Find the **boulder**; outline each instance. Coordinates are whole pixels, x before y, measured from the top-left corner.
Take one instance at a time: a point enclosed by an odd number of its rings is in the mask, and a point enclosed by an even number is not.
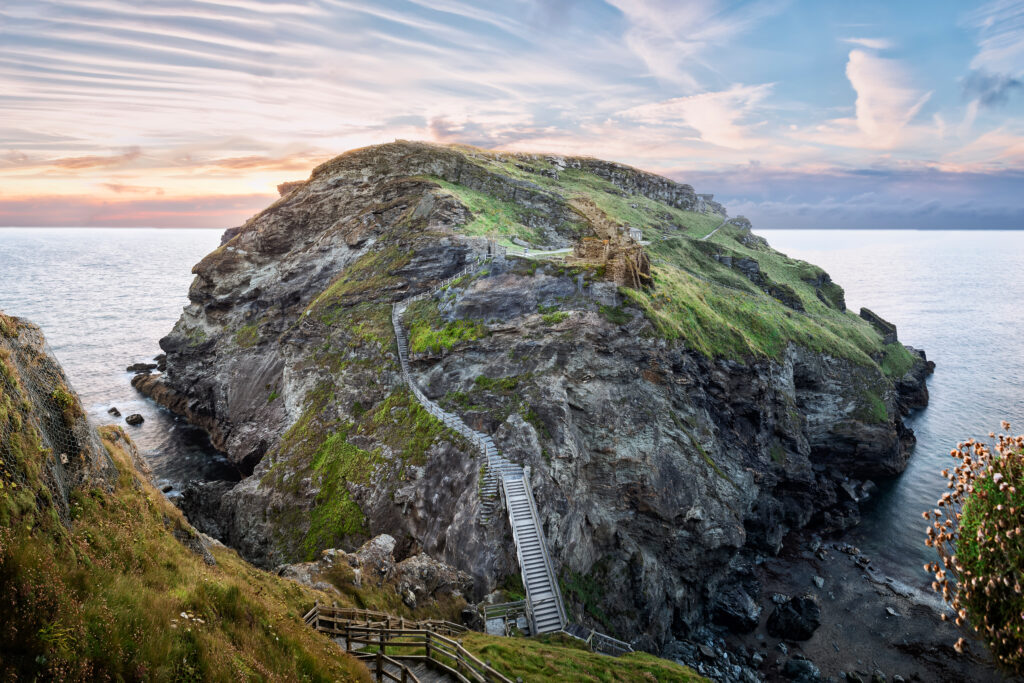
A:
[[[316,561],[282,565],[276,568],[276,574],[306,585],[331,590],[326,578],[335,566],[346,565],[354,570],[353,583],[358,586],[368,582],[375,587],[391,586],[407,607],[414,609],[442,598],[452,599],[464,598],[473,591],[473,577],[421,552],[396,563],[394,554],[397,542],[391,535],[381,534],[365,543],[355,552],[348,553],[339,549],[326,549]]]
[[[784,668],[783,672],[787,678],[795,683],[814,683],[821,680],[821,673],[818,667],[810,660],[798,658],[788,660]]]
[[[137,414],[132,414],[126,417],[125,421],[128,425],[135,426],[141,425],[144,421],[143,415],[135,413]]]
[[[808,595],[798,597],[791,598],[777,605],[768,619],[767,630],[770,635],[789,640],[808,640],[821,624],[820,607],[816,598]]]
[[[725,626],[739,633],[747,633],[754,630],[758,625],[762,610],[759,606],[743,587],[739,585],[733,585],[719,592],[715,600],[713,610],[713,619],[715,623]]]
[[[108,409],[107,413],[114,417],[121,417],[121,414],[117,407],[112,407]]]

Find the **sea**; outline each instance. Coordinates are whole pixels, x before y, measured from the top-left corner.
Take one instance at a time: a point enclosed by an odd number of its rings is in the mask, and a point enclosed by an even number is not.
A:
[[[1024,432],[1024,232],[997,231],[759,230],[777,250],[824,267],[846,291],[847,306],[855,312],[864,306],[897,325],[901,342],[925,350],[937,369],[929,382],[930,406],[907,419],[917,436],[917,445],[906,472],[891,481],[878,481],[879,492],[865,507],[862,524],[847,534],[845,539],[879,562],[886,571],[913,585],[922,585],[929,579],[920,566],[933,556],[923,543],[926,524],[921,515],[945,490],[941,470],[954,464],[948,453],[957,443],[971,437],[985,438],[1008,419],[1015,433]],[[188,479],[238,479],[238,472],[211,448],[205,436],[134,392],[126,366],[149,361],[160,352],[158,340],[170,331],[187,301],[192,266],[219,244],[220,230],[176,229],[0,228],[0,310],[39,323],[96,424],[123,423],[107,413],[114,406],[124,415],[140,412],[146,422],[130,431],[153,469],[155,479],[173,496]]]

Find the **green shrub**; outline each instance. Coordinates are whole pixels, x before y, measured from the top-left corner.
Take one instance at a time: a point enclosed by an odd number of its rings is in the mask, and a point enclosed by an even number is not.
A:
[[[569,317],[569,313],[565,311],[554,311],[556,312],[542,314],[542,320],[545,325],[552,326],[561,323]]]

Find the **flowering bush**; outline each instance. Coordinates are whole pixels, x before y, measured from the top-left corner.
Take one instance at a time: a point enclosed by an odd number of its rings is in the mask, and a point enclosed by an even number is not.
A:
[[[995,440],[994,447],[972,439],[957,446],[950,454],[959,461],[952,470],[944,470],[949,491],[940,498],[935,509],[923,512],[923,517],[932,522],[927,531],[926,545],[937,549],[941,562],[924,565],[935,576],[932,585],[954,609],[956,625],[969,624],[987,644],[1000,666],[1016,674],[1024,673],[1024,509],[1024,436],[990,435]],[[959,652],[963,649],[964,639],[960,638],[955,647]],[[1003,431],[1009,431],[1010,423],[1002,422]]]

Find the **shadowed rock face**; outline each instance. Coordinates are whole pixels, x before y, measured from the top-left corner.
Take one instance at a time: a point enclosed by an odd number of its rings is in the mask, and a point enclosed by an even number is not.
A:
[[[413,372],[422,390],[477,429],[492,434],[506,456],[527,466],[573,617],[653,649],[704,621],[719,594],[735,597],[750,553],[777,550],[786,531],[813,523],[840,528],[858,518],[848,476],[873,477],[901,472],[914,440],[899,413],[925,403],[923,358],[897,383],[870,367],[789,344],[777,358],[711,359],[658,336],[649,320],[596,272],[513,259],[498,259],[406,315],[408,325],[450,332],[472,322],[476,331],[456,344],[413,345]],[[209,431],[214,444],[252,474],[236,486],[198,485],[185,494],[188,516],[264,567],[312,558],[327,547],[354,547],[382,532],[396,538],[395,559],[424,552],[473,575],[479,596],[516,571],[514,547],[504,521],[484,527],[477,522],[480,463],[472,446],[421,416],[402,385],[390,324],[390,303],[425,290],[464,267],[487,243],[458,233],[473,215],[455,196],[438,191],[437,177],[522,206],[549,244],[567,244],[579,230],[579,219],[564,200],[543,187],[477,165],[474,150],[399,142],[351,152],[323,165],[196,266],[189,307],[161,345],[168,355],[165,374],[137,377],[136,387]],[[587,172],[612,185],[615,192],[679,207],[697,206],[692,188],[605,161],[553,157],[547,173]]]

